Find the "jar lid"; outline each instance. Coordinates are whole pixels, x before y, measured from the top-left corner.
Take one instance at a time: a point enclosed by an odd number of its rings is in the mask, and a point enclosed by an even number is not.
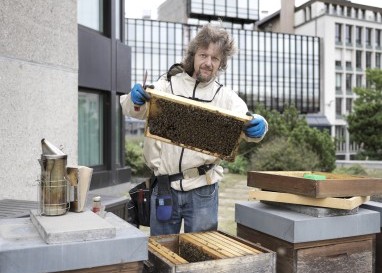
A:
[[[100,200],[101,202],[101,196],[95,196],[94,198],[93,196],[93,201],[99,202]]]

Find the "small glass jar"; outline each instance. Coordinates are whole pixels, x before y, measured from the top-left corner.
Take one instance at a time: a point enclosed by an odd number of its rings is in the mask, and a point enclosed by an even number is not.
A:
[[[101,204],[101,196],[95,196],[94,198],[93,196],[92,210],[94,213],[99,214],[100,214],[102,205]]]

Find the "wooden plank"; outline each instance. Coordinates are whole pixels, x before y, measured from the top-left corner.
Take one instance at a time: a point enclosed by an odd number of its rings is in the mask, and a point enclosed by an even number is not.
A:
[[[382,227],[380,233],[376,234],[375,247],[376,251],[375,255],[376,259],[375,261],[376,267],[376,273],[382,273]]]
[[[258,190],[251,190],[249,193],[249,197],[258,200],[278,202],[284,203],[304,205],[340,209],[349,210],[353,209],[370,200],[370,196],[358,196],[347,198],[333,198],[329,197],[325,198],[315,198],[299,195],[287,193],[274,192]]]
[[[154,239],[149,238],[149,242],[148,247],[150,251],[155,252],[161,256],[162,256],[174,264],[179,264],[188,263],[188,261],[184,259],[175,253],[154,240]]]
[[[210,244],[204,240],[192,235],[188,233],[184,233],[179,236],[179,241],[182,242],[191,244],[203,252],[212,257],[216,259],[221,259],[231,257],[235,257],[235,255],[217,247]]]
[[[228,244],[235,247],[237,249],[238,249],[247,254],[252,254],[256,255],[263,252],[254,248],[244,244],[234,239],[228,237],[218,232],[209,232],[210,236],[215,238],[223,243]]]
[[[372,240],[364,240],[366,241],[341,243],[312,248],[301,249],[297,251],[296,264],[296,273],[301,273],[310,272],[312,267],[317,272],[327,272],[346,273],[350,272],[359,273],[373,273],[373,244]]]
[[[249,171],[247,178],[247,185],[265,190],[290,193],[319,198],[328,197],[366,196],[373,195],[382,194],[382,179],[342,174],[337,174],[322,172],[311,172],[307,171],[293,172],[265,172]],[[309,174],[326,175],[326,180],[316,180],[304,178],[304,174]]]
[[[245,122],[249,121],[253,118],[252,117],[245,115],[241,115],[236,112],[225,109],[208,104],[178,96],[169,93],[163,92],[153,89],[147,88],[146,91],[151,97],[151,98],[155,97],[164,99],[172,102],[195,107],[217,113],[237,119]]]

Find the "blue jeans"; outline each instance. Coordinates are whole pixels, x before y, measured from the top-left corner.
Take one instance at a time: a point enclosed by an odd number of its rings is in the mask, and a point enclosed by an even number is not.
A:
[[[182,218],[184,221],[184,232],[196,232],[212,230],[217,230],[218,222],[218,183],[213,183],[215,184],[205,186],[184,192],[175,190],[171,188],[172,194],[173,210],[171,219],[166,222],[159,222],[156,217],[156,209],[157,185],[153,190],[151,198],[150,233],[151,236],[170,234],[178,234],[181,228]]]

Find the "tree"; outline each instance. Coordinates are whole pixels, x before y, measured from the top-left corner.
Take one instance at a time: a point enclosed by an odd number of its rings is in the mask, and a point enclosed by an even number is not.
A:
[[[240,147],[239,154],[243,156],[251,162],[250,167],[259,170],[283,170],[287,171],[296,170],[317,170],[330,172],[335,169],[335,145],[333,140],[328,132],[309,127],[304,117],[300,115],[296,107],[292,106],[286,107],[282,114],[274,110],[270,111],[261,106],[256,109],[256,112],[264,116],[268,122],[269,130],[264,139],[258,144],[242,142]]]
[[[354,92],[357,96],[354,102],[353,112],[347,116],[349,132],[353,141],[361,145],[362,149],[361,156],[376,160],[382,160],[382,78],[382,70],[378,69],[368,69],[366,72],[367,81],[369,87],[361,88],[354,88]]]

